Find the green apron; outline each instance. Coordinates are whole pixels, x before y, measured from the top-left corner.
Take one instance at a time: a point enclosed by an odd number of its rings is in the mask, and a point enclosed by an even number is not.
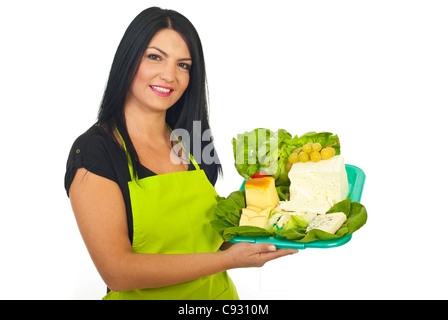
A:
[[[214,211],[217,193],[205,174],[190,154],[190,158],[195,167],[194,171],[184,171],[158,175],[136,180],[133,176],[132,163],[128,161],[131,179],[128,183],[131,203],[133,222],[133,238],[132,249],[134,253],[181,254],[194,253],[217,252],[223,241],[212,227],[210,222],[214,219]],[[168,300],[183,299],[181,300],[238,299],[236,288],[226,272],[217,274],[170,286],[157,288],[123,291],[117,292],[111,291],[102,299],[107,300],[117,299],[122,300],[153,299]],[[126,148],[122,139],[125,152]]]

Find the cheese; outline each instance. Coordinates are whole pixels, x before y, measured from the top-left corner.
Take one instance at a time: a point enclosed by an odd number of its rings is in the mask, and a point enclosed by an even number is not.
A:
[[[282,210],[312,212],[319,214],[324,214],[336,203],[347,198],[349,189],[347,175],[345,168],[344,159],[340,154],[327,160],[316,162],[309,161],[305,163],[299,162],[293,165],[288,175],[290,182],[290,201],[282,202],[281,206]]]
[[[256,208],[255,206],[255,209],[245,208],[242,209],[242,212],[239,225],[242,226],[254,226],[262,228],[266,228],[268,219],[271,211],[272,207],[264,208],[266,209]]]
[[[307,233],[313,229],[317,229],[333,234],[335,234],[340,228],[347,219],[346,215],[342,212],[337,212],[321,215],[317,215],[309,224],[306,231]]]
[[[275,186],[275,179],[272,177],[262,177],[260,178],[253,178],[246,181],[245,186],[246,198],[246,202],[247,206],[254,206],[259,208],[274,207],[278,204],[279,198]]]
[[[266,228],[267,226],[270,213],[278,204],[279,200],[277,192],[275,188],[275,180],[271,177],[263,177],[259,178],[252,178],[245,182],[245,187],[246,201],[247,207],[243,208],[239,224],[241,226],[254,226],[262,228]]]
[[[311,221],[316,218],[317,214],[310,212],[305,212],[283,211],[279,206],[273,210],[270,218],[269,219],[267,229],[273,228],[279,230],[286,226],[289,221],[290,221],[292,217],[297,221],[293,222],[301,227],[306,228]]]

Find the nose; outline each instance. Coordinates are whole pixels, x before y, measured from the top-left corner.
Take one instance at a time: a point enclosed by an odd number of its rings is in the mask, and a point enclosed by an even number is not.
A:
[[[166,64],[160,71],[159,76],[160,79],[165,81],[168,82],[173,82],[175,78],[175,65],[170,64]]]

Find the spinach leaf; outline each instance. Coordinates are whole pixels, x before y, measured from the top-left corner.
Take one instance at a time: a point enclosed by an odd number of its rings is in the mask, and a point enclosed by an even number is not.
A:
[[[234,227],[226,228],[223,233],[223,238],[226,242],[236,236],[257,237],[268,237],[272,235],[265,229],[253,226],[236,226],[238,227]]]

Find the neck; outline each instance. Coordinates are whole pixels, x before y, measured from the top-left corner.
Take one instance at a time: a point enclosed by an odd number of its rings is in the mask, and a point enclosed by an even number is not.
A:
[[[124,111],[127,129],[130,136],[135,139],[142,140],[164,143],[169,140],[170,132],[165,122],[166,118],[166,111],[157,112],[145,111],[130,105],[126,105]]]

